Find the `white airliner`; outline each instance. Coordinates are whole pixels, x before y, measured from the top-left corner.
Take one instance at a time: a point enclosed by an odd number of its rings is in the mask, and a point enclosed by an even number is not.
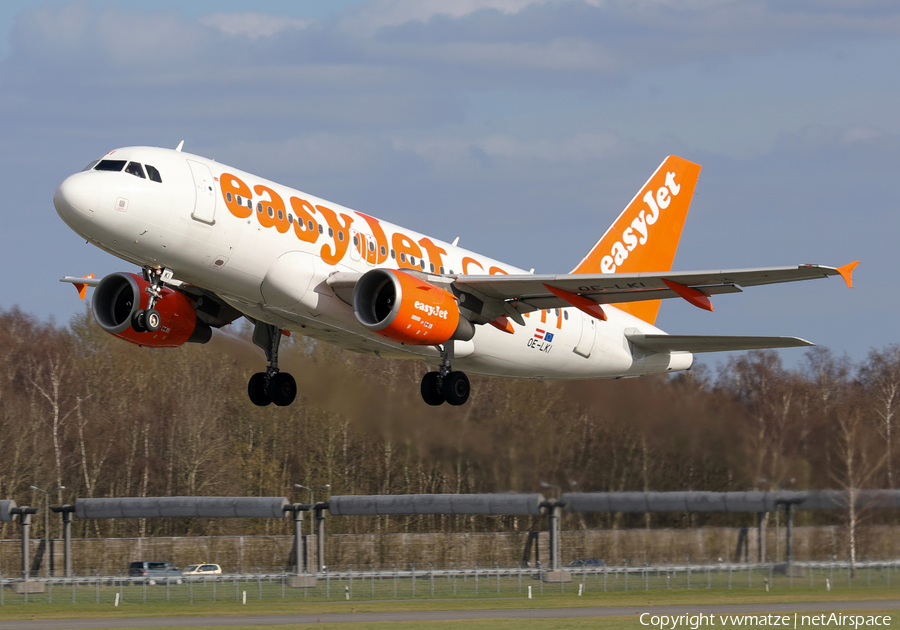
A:
[[[675,156],[666,159],[585,258],[567,275],[536,275],[448,243],[406,229],[208,159],[177,150],[133,146],[112,151],[60,183],[53,200],[58,213],[75,232],[98,247],[142,269],[141,273],[115,272],[102,279],[65,277],[84,295],[87,286],[95,286],[91,312],[105,331],[143,347],[176,347],[188,342],[205,343],[216,329],[244,316],[254,324],[253,342],[265,350],[268,366],[249,380],[248,394],[255,405],[290,405],[296,396],[296,380],[278,368],[279,341],[286,330],[380,357],[419,359],[435,369],[424,374],[420,388],[425,403],[462,405],[471,391],[465,371],[492,376],[543,379],[617,378],[690,369],[694,353],[813,345],[796,337],[670,336],[654,326],[660,299],[678,297],[711,311],[709,296],[742,291],[741,287],[842,275],[849,286],[855,262],[839,268],[811,265],[759,269],[670,272],[700,166]]]

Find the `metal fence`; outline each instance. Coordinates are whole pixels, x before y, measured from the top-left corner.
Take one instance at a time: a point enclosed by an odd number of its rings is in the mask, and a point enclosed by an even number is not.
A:
[[[452,598],[536,597],[543,594],[714,589],[764,589],[768,590],[811,589],[836,590],[875,587],[900,588],[900,561],[859,562],[851,573],[849,562],[794,562],[789,569],[785,564],[732,564],[728,563],[634,566],[567,567],[556,573],[540,567],[455,567],[441,569],[410,566],[388,570],[354,567],[314,574],[315,586],[305,580],[297,587],[296,575],[284,571],[235,574],[214,577],[158,579],[155,585],[144,577],[101,576],[70,578],[35,578],[32,582],[42,588],[43,593],[15,592],[24,586],[21,579],[0,578],[0,606],[23,604],[107,604],[252,602],[257,601],[314,601]]]

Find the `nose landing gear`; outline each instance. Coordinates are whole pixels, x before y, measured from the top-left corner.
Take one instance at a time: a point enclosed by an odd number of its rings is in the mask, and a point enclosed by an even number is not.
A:
[[[438,406],[445,402],[455,406],[463,405],[468,399],[470,394],[470,386],[468,378],[464,372],[451,370],[451,363],[453,356],[453,343],[451,339],[441,349],[442,362],[439,370],[426,373],[422,380],[420,389],[423,400],[429,405]]]
[[[278,351],[282,334],[282,330],[275,326],[256,321],[253,337],[254,344],[260,347],[265,351],[268,364],[265,372],[256,373],[250,379],[248,385],[248,394],[252,403],[258,406],[266,406],[273,402],[276,406],[289,406],[295,399],[297,391],[296,381],[289,373],[281,372],[278,367]]]

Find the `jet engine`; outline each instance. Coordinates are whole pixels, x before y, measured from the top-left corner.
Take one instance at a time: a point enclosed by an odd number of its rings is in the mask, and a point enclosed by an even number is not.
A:
[[[353,294],[353,306],[356,317],[364,327],[386,338],[403,344],[416,345],[439,345],[451,339],[468,340],[474,336],[474,327],[465,317],[461,317],[455,297],[443,288],[431,284],[402,271],[386,269],[373,269],[362,276],[355,286]]]
[[[196,343],[206,343],[211,337],[211,328],[197,317],[193,302],[185,295],[166,287],[161,288],[162,297],[153,308],[160,313],[161,325],[156,332],[138,332],[132,327],[133,318],[139,310],[148,308],[149,296],[146,290],[150,285],[140,274],[117,272],[104,277],[94,291],[91,305],[94,318],[103,330],[117,337],[138,345],[152,347],[178,347],[187,342]]]

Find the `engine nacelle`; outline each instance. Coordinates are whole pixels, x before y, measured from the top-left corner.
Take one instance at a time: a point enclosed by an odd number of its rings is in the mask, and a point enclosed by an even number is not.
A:
[[[178,347],[187,342],[206,343],[211,337],[211,330],[209,326],[197,318],[195,308],[191,300],[183,294],[165,287],[161,289],[162,298],[156,302],[155,309],[160,313],[162,325],[157,332],[136,332],[132,326],[132,318],[139,309],[147,309],[149,296],[146,290],[150,284],[139,274],[116,272],[103,278],[94,291],[91,308],[95,319],[103,330],[117,337],[138,345],[152,347]]]
[[[451,339],[469,340],[474,334],[474,328],[468,320],[461,316],[455,298],[444,289],[419,279],[405,272],[387,269],[373,269],[362,276],[354,288],[353,305],[356,317],[364,327],[384,337],[400,343],[414,345],[439,345]]]

